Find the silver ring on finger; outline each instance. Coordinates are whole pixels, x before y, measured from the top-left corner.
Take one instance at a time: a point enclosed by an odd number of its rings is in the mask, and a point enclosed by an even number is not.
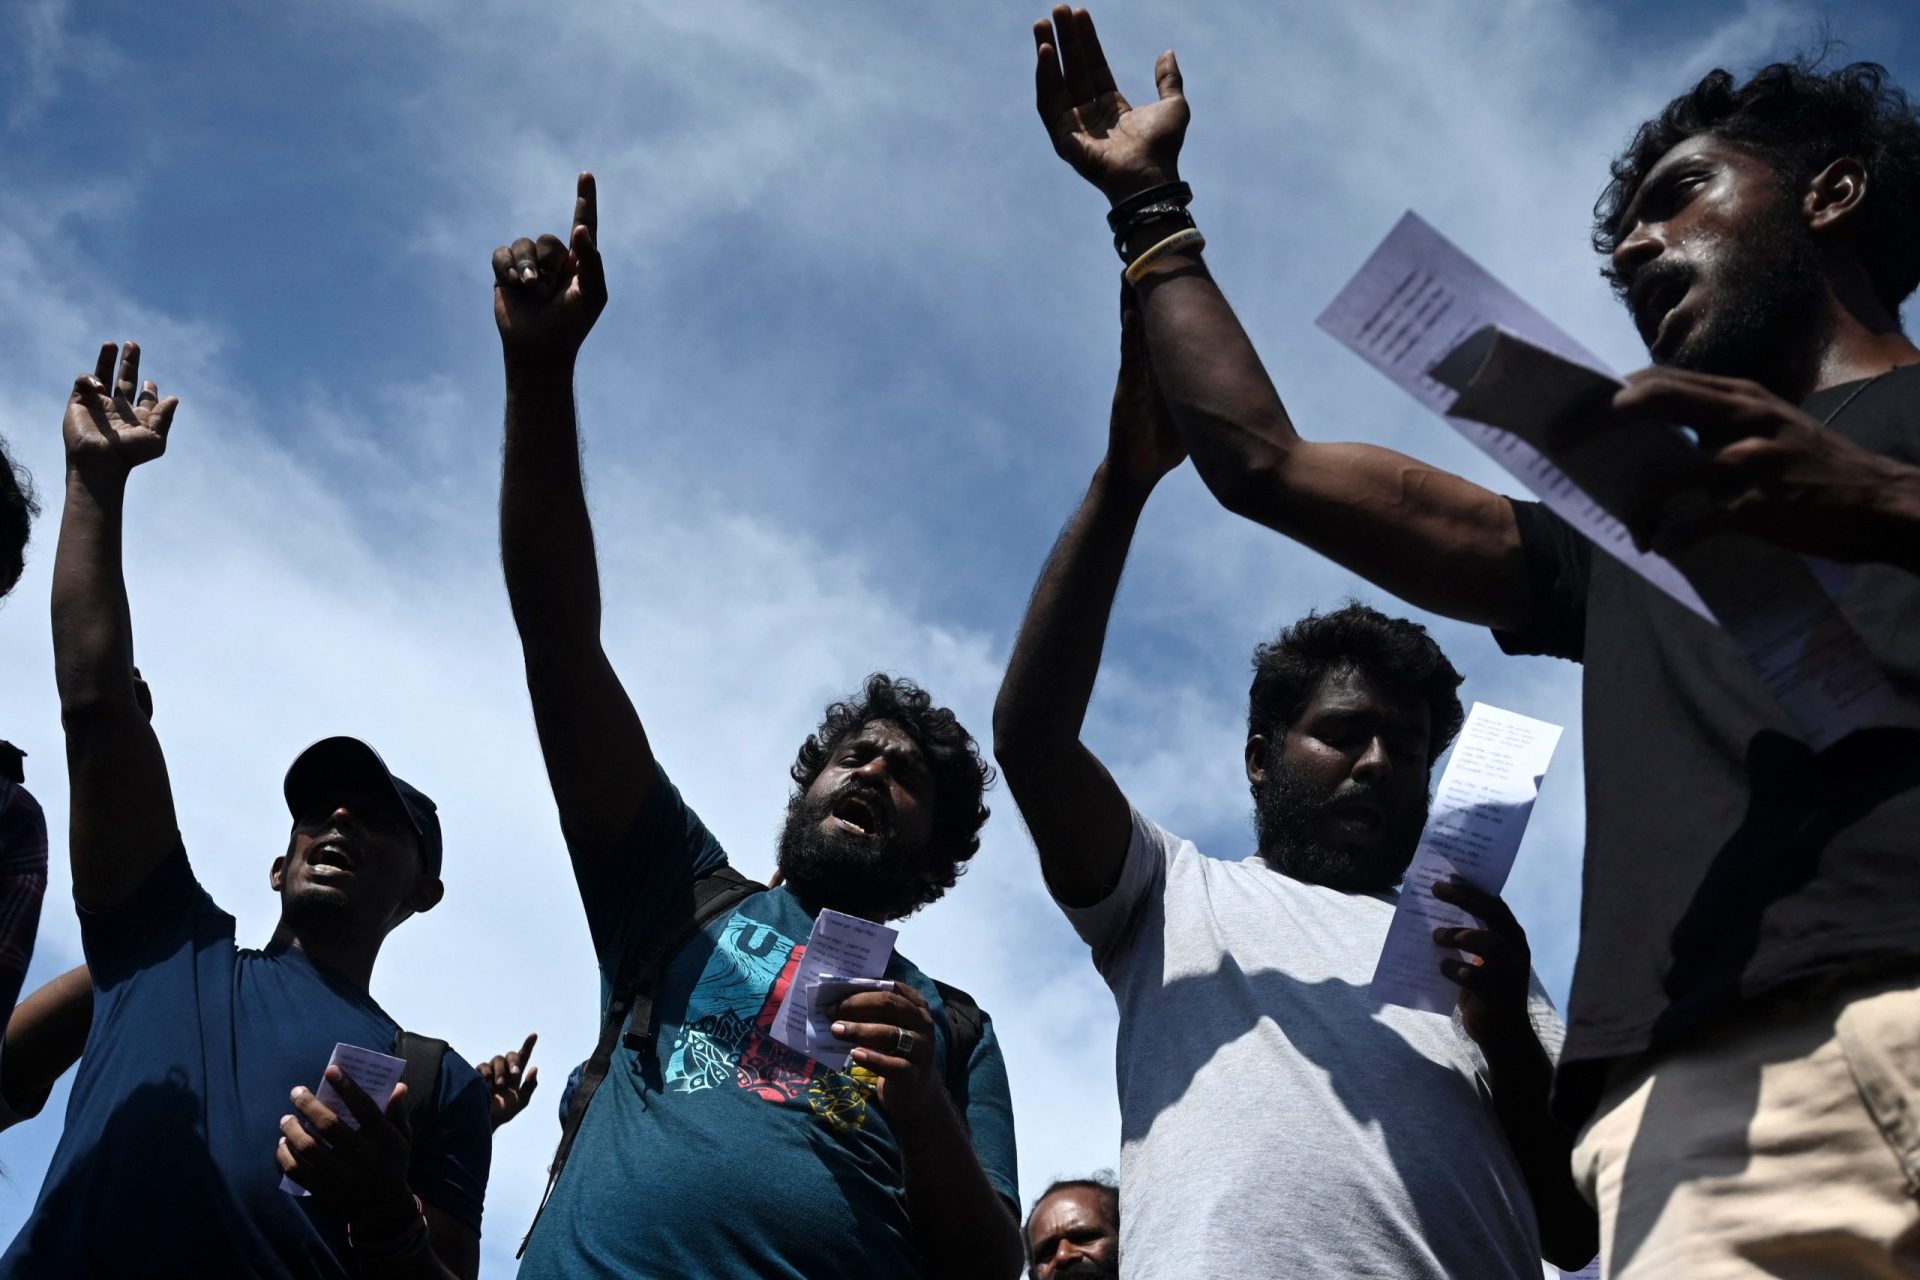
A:
[[[911,1059],[916,1037],[912,1032],[901,1027],[897,1030],[896,1043],[896,1052],[901,1057]]]

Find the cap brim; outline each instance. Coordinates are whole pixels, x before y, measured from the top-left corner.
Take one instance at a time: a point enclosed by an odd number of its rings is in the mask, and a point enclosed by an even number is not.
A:
[[[424,839],[427,835],[401,790],[395,777],[375,750],[363,741],[349,736],[334,736],[317,741],[302,751],[289,768],[283,786],[283,793],[291,816],[298,819],[311,803],[325,799],[327,792],[346,780],[373,785],[384,793],[390,793],[411,827]]]

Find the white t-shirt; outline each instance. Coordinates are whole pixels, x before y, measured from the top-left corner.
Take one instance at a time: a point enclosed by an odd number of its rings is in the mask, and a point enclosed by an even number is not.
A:
[[[1350,894],[1292,879],[1253,856],[1239,863],[1212,859],[1138,814],[1118,888],[1093,908],[1062,908],[1092,953],[1120,1008],[1117,1062],[1121,1123],[1122,1280],[1167,1280],[1206,1275],[1457,1280],[1535,1280],[1542,1275],[1536,1219],[1526,1184],[1492,1110],[1483,1058],[1457,1020],[1374,1002],[1367,989],[1394,907],[1395,895]],[[1547,1053],[1557,1056],[1564,1030],[1536,978],[1529,1010]]]

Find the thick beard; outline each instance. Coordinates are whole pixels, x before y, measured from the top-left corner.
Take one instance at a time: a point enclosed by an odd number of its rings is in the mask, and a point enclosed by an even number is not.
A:
[[[1759,215],[1735,258],[1724,260],[1720,278],[1715,282],[1719,295],[1710,311],[1672,354],[1661,362],[1669,367],[1754,380],[1777,390],[1791,391],[1807,380],[1834,323],[1826,302],[1822,263],[1812,239],[1790,201],[1780,200]]]
[[[822,828],[839,792],[809,802],[803,794],[790,799],[779,844],[778,865],[788,885],[811,906],[828,908],[878,922],[906,916],[919,904],[923,886],[915,871],[916,861],[876,802],[874,806],[881,829],[862,836]]]
[[[1264,782],[1254,788],[1254,817],[1260,854],[1272,867],[1293,878],[1350,893],[1380,893],[1398,887],[1412,858],[1427,817],[1427,801],[1370,854],[1329,848],[1315,836],[1333,805],[1334,789],[1318,787],[1277,751],[1269,751]]]

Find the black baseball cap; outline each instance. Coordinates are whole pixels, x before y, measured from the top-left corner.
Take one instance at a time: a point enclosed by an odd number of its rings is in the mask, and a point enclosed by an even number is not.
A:
[[[349,736],[335,736],[317,741],[300,753],[286,774],[283,791],[291,814],[296,820],[313,803],[326,800],[325,792],[346,780],[391,789],[419,837],[423,868],[430,876],[440,876],[443,845],[435,801],[391,772],[376,751],[363,741]]]

